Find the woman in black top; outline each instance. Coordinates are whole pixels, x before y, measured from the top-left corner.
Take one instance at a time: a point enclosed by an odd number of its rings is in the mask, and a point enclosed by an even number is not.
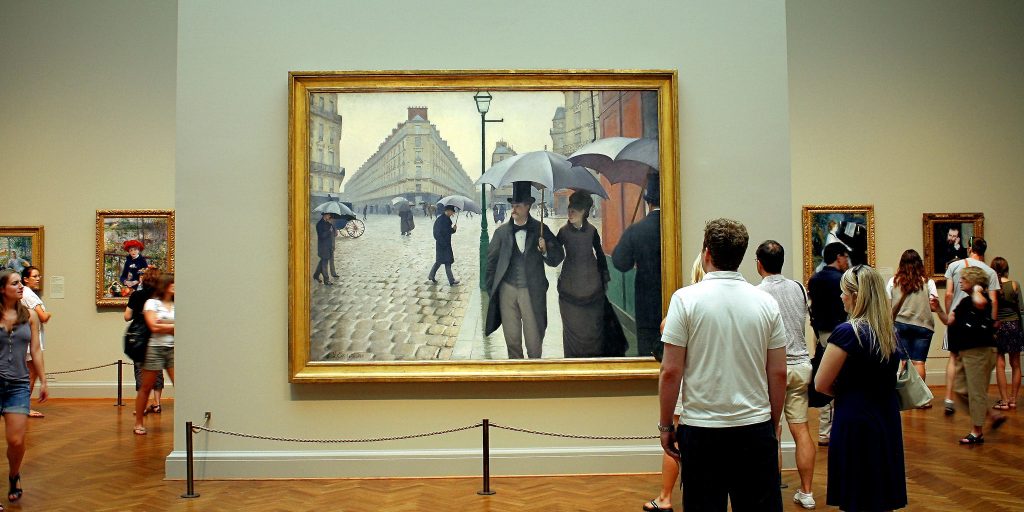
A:
[[[152,297],[154,288],[163,272],[158,267],[150,266],[142,270],[140,289],[131,293],[124,315],[125,322],[139,321],[144,322],[143,309],[146,301]],[[146,413],[162,413],[161,403],[162,391],[165,387],[163,373],[159,372],[152,393],[155,402],[145,408]],[[142,377],[142,360],[134,361],[135,391],[140,389]]]

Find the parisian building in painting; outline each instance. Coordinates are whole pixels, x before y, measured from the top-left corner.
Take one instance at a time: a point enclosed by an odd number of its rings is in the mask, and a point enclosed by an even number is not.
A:
[[[312,93],[310,97],[309,155],[310,167],[310,184],[311,204],[318,204],[327,200],[328,196],[338,197],[345,176],[345,169],[339,165],[340,140],[342,127],[342,117],[338,112],[337,95],[332,93]]]
[[[380,145],[378,149],[349,179],[345,188],[345,198],[356,204],[387,205],[393,197],[403,196],[416,204],[431,204],[445,196],[457,194],[473,198],[476,188],[436,126],[429,122],[427,107],[409,107],[407,120],[398,124]]]

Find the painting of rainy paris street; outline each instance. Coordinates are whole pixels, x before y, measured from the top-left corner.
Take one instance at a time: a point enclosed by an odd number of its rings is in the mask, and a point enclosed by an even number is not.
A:
[[[658,91],[510,91],[309,93],[309,118],[310,361],[331,362],[441,361],[648,357],[656,350],[661,312],[661,244],[659,221]]]

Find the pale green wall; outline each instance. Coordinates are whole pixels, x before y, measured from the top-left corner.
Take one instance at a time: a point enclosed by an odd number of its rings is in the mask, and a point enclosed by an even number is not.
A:
[[[421,431],[471,423],[482,418],[544,430],[627,435],[653,435],[657,416],[655,381],[481,384],[474,383],[294,385],[287,384],[287,74],[289,70],[536,68],[664,68],[679,69],[684,252],[695,253],[704,219],[727,214],[748,222],[756,237],[789,238],[788,136],[784,6],[782,2],[646,2],[627,6],[619,2],[433,2],[342,3],[210,2],[180,1],[179,5],[177,142],[178,284],[178,422],[214,411],[214,427],[301,437],[375,436]],[[480,469],[473,454],[465,462],[373,464],[377,460],[404,457],[378,451],[435,448],[445,458],[460,450],[479,453],[479,432],[379,445],[337,446],[284,445],[201,435],[201,449],[212,451],[198,470],[205,474],[475,474]],[[495,463],[497,474],[591,471],[655,471],[660,465],[656,441],[604,443],[570,441],[496,433],[495,448],[523,450]],[[276,456],[284,464],[234,464],[213,460],[228,453],[241,461]],[[169,466],[171,474],[181,475],[179,434]],[[349,461],[353,450],[370,450],[361,466]],[[301,453],[249,455],[245,450],[295,450]],[[601,458],[607,445],[625,446],[617,457]],[[212,254],[218,254],[215,272],[209,271]],[[321,459],[335,455],[342,461],[328,464]],[[224,264],[224,253],[239,256]],[[777,201],[760,202],[763,193]]]
[[[877,266],[891,277],[905,248],[923,251],[922,212],[984,212],[988,259],[1002,255],[1011,263],[1011,277],[1024,278],[1024,238],[1020,228],[1024,154],[1024,4],[1012,0],[975,2],[920,0],[893,2],[885,0],[852,3],[843,1],[791,0],[787,5],[792,156],[792,237],[801,239],[800,204],[874,203],[877,230]],[[948,353],[941,350],[941,327],[933,342],[928,366],[930,383],[941,384]]]
[[[0,201],[0,225],[44,225],[45,231],[44,302],[53,316],[46,328],[46,368],[54,372],[102,365],[124,357],[120,349],[124,330],[123,309],[95,307],[95,210],[104,209],[174,208],[175,193],[174,140],[176,60],[176,6],[173,2],[77,1],[1,1],[0,11],[0,175],[5,186],[4,200]],[[52,396],[114,397],[116,390],[116,369],[105,369],[54,376],[50,385]],[[49,279],[54,276],[65,277],[65,299],[50,298]],[[125,371],[126,392],[134,392],[130,366]]]

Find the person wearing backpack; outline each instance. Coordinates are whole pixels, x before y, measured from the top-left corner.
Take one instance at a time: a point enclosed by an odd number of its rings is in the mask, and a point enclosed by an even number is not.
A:
[[[986,271],[974,265],[960,271],[959,288],[968,295],[967,299],[961,301],[947,314],[940,308],[936,308],[940,318],[948,327],[948,345],[950,352],[957,355],[957,367],[953,390],[968,402],[972,424],[971,432],[959,439],[961,445],[976,445],[984,442],[983,427],[988,411],[988,388],[995,360],[994,322],[992,318],[992,304],[986,293],[989,286],[989,280]],[[993,413],[991,428],[996,429],[1004,423],[1007,418],[999,413]]]

